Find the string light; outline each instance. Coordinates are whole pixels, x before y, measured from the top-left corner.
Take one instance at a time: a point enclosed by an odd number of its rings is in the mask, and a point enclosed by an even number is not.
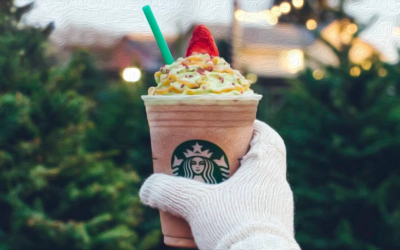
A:
[[[313,19],[309,19],[306,23],[306,25],[307,29],[312,30],[316,29],[317,27],[317,22]]]
[[[339,7],[340,5],[340,0],[327,0],[328,7],[329,5],[330,7],[335,9]]]
[[[141,75],[141,73],[139,69],[137,68],[125,68],[122,74],[123,79],[128,82],[136,82],[140,79]]]
[[[395,36],[400,37],[400,27],[394,27],[392,31],[392,34]]]
[[[280,9],[283,14],[288,14],[290,12],[291,8],[291,7],[290,3],[286,2],[282,2],[280,5]]]
[[[243,10],[237,10],[234,15],[236,19],[240,21],[256,23],[257,22],[267,21],[269,24],[273,25],[277,24],[278,20],[277,16],[274,15],[270,10],[266,10],[258,12],[247,12]]]
[[[249,73],[246,75],[246,79],[250,80],[251,84],[253,84],[257,82],[258,78],[256,74],[252,73]]]
[[[278,17],[272,14],[271,11],[267,10],[264,12],[268,13],[266,15],[267,19],[266,17],[267,22],[271,25],[274,25],[278,23]]]
[[[364,70],[369,70],[370,69],[372,65],[371,61],[367,60],[363,62],[362,65],[361,65]]]
[[[292,3],[294,7],[298,9],[302,8],[304,4],[304,0],[292,0]]]
[[[380,68],[378,72],[378,73],[381,77],[385,77],[387,74],[387,70],[383,68]]]
[[[352,23],[348,25],[346,29],[348,33],[353,34],[357,32],[357,25],[353,23]]]
[[[349,44],[351,40],[351,35],[348,33],[347,32],[343,32],[340,36],[340,38],[343,44]]]
[[[244,17],[245,11],[243,10],[236,10],[234,14],[235,18],[239,20],[243,19]]]
[[[360,75],[361,71],[359,67],[357,66],[355,66],[351,68],[350,71],[351,76],[356,77]]]
[[[303,51],[296,49],[295,50],[291,50],[288,52],[286,60],[287,60],[287,64],[289,72],[294,73],[298,72],[298,71],[302,70],[304,58]]]
[[[281,16],[282,13],[280,7],[278,6],[273,6],[271,9],[271,11],[273,15],[278,17]]]
[[[324,76],[324,71],[319,69],[317,69],[313,71],[313,77],[317,80],[321,80]]]
[[[351,47],[349,51],[349,59],[355,64],[360,64],[364,63],[364,61],[371,57],[373,54],[374,53],[372,47],[368,44],[361,41],[357,38],[353,40],[353,42]]]

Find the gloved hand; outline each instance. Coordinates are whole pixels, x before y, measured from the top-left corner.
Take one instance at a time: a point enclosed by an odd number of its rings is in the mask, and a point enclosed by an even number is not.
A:
[[[143,185],[140,191],[140,197],[143,203],[150,206],[184,218],[189,223],[196,243],[200,250],[240,250],[296,250],[300,249],[294,238],[294,218],[293,195],[290,187],[286,179],[286,151],[284,143],[280,136],[266,124],[256,120],[254,124],[254,133],[249,152],[242,158],[241,165],[235,174],[223,183],[212,185],[203,183],[190,179],[162,174],[153,174]]]

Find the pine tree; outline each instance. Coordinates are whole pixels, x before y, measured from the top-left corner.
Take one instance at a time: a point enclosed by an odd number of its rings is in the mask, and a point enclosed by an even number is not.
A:
[[[30,9],[32,5],[19,8],[13,6],[13,1],[6,0],[0,2],[0,190],[0,249],[114,249],[148,249],[158,243],[160,236],[159,230],[142,237],[138,231],[139,226],[143,219],[143,210],[137,195],[141,179],[133,167],[126,164],[117,164],[114,159],[121,152],[109,148],[92,150],[88,149],[88,130],[96,128],[96,122],[91,118],[97,107],[95,100],[81,94],[91,91],[92,85],[76,86],[80,79],[95,79],[95,75],[87,76],[72,62],[69,70],[60,70],[49,64],[45,56],[45,50],[47,38],[53,28],[52,24],[42,29],[21,26],[19,22],[23,14]]]
[[[398,154],[400,150],[400,82],[398,76],[400,72],[400,64],[393,65],[383,62],[377,52],[362,62],[356,63],[350,60],[351,46],[362,30],[360,23],[359,30],[353,35],[350,42],[335,46],[321,36],[320,29],[313,33],[334,52],[339,62],[338,66],[319,64],[319,69],[312,68],[307,60],[307,69],[294,79],[288,81],[290,88],[284,91],[285,104],[270,122],[282,136],[287,146],[289,180],[294,191],[296,212],[295,219],[297,240],[303,249],[317,250],[359,250],[400,249],[400,203],[397,197],[400,189],[400,174]],[[305,1],[303,18],[296,12],[286,19],[298,24],[303,23],[312,16],[319,21],[324,22],[323,16],[327,13],[333,13],[338,10],[331,10],[321,1]],[[336,19],[341,25],[340,30],[344,30],[352,19],[339,9]],[[323,11],[310,5],[311,2],[318,2]]]

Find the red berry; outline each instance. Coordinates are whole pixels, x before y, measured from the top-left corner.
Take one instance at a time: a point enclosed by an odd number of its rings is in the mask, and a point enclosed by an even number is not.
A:
[[[214,67],[211,66],[207,67],[208,72],[209,71],[212,71],[214,69],[212,68]]]
[[[235,86],[235,83],[232,82],[232,85]]]
[[[219,56],[219,53],[216,45],[211,33],[206,26],[202,25],[197,25],[193,31],[191,40],[190,40],[188,48],[186,52],[186,58],[194,53],[207,54],[211,57],[215,56]]]
[[[219,77],[219,78],[222,84],[223,82],[224,84],[224,78],[220,76]]]
[[[170,70],[168,69],[166,69],[166,74],[169,74]]]
[[[205,70],[201,68],[200,67],[197,71],[199,74],[204,75],[204,72]]]
[[[181,87],[182,88],[186,85],[182,84]]]

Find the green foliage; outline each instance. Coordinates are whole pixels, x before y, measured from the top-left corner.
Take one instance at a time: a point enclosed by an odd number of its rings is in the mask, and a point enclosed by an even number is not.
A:
[[[356,65],[349,60],[349,46],[342,46],[336,53],[341,64],[337,66],[320,65],[325,75],[320,81],[313,78],[313,72],[309,67],[295,79],[289,81],[291,87],[285,91],[285,103],[271,122],[284,139],[287,147],[289,180],[294,190],[296,214],[295,218],[297,240],[303,249],[317,250],[335,250],[400,249],[400,203],[397,197],[400,189],[400,174],[398,154],[400,150],[400,101],[399,94],[400,82],[398,77],[400,65],[391,65],[380,61],[377,54],[371,57],[372,67],[364,69],[358,65],[361,71],[359,76],[352,76],[349,70]]]
[[[313,70],[309,67],[293,80],[288,80],[290,88],[284,91],[285,104],[280,108],[271,122],[284,139],[287,147],[288,169],[289,179],[295,195],[295,222],[297,239],[303,249],[317,250],[375,250],[400,249],[400,203],[397,197],[400,189],[400,175],[398,155],[400,151],[400,82],[398,76],[400,72],[400,64],[393,65],[382,62],[377,53],[373,54],[364,65],[358,65],[349,60],[351,48],[355,39],[368,25],[357,24],[358,30],[353,36],[350,43],[334,46],[321,37],[321,28],[335,20],[340,24],[340,32],[345,31],[346,25],[355,21],[344,10],[347,0],[340,0],[337,8],[331,6],[324,0],[305,1],[304,7],[280,18],[280,21],[301,25],[311,18],[317,21],[319,27],[312,34],[330,48],[338,58],[339,66],[329,66],[313,61],[324,73],[322,80],[316,80],[313,75]],[[312,59],[306,56],[308,66]],[[275,4],[279,4],[283,0],[274,0]],[[377,17],[371,17],[369,24]]]
[[[18,19],[23,11],[30,8],[14,8],[11,1],[2,1],[0,15],[0,117],[0,249],[111,249],[142,250],[151,248],[159,243],[160,235],[159,225],[145,237],[141,224],[144,214],[138,195],[141,179],[137,170],[143,168],[150,172],[151,166],[139,157],[147,154],[138,151],[139,140],[145,140],[148,146],[150,140],[139,131],[146,131],[147,127],[143,117],[144,108],[129,98],[137,98],[122,85],[109,87],[99,71],[85,53],[76,53],[67,68],[61,69],[51,67],[44,55],[47,37],[52,28],[52,24],[43,29],[18,26]],[[144,152],[150,152],[148,148],[142,147]],[[142,120],[135,120],[139,114]],[[108,144],[111,140],[115,144]],[[101,99],[106,95],[106,100]]]

